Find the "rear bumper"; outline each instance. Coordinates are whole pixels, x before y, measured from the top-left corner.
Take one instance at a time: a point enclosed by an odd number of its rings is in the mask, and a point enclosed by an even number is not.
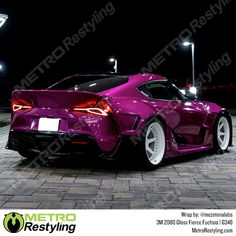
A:
[[[31,136],[37,135],[44,134],[44,131],[39,131],[39,124],[40,118],[44,118],[59,119],[58,130],[57,132],[50,131],[46,131],[46,134],[50,134],[50,137],[56,135],[64,135],[74,138],[79,137],[83,137],[95,140],[99,148],[103,152],[111,152],[115,149],[119,142],[120,136],[117,125],[113,117],[90,115],[92,116],[81,115],[75,114],[66,109],[57,108],[51,109],[35,108],[31,110],[24,112],[17,112],[13,114],[11,122],[11,131],[15,134],[21,131],[23,135],[28,137],[28,133]]]
[[[30,132],[14,131],[10,131],[8,142],[6,148],[12,150],[19,151],[42,152],[47,153],[52,156],[64,155],[71,154],[85,153],[89,152],[102,153],[95,141],[94,138],[88,135],[80,134],[82,135],[63,133],[41,132]]]

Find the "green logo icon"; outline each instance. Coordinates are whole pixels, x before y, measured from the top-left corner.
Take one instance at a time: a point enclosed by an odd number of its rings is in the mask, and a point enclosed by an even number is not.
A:
[[[6,214],[4,219],[3,222],[4,227],[8,232],[13,233],[17,233],[23,229],[24,225],[24,219],[22,215],[15,212],[11,212],[13,213]]]

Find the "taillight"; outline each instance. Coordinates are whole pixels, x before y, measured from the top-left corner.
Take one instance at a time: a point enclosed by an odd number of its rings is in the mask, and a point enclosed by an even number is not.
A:
[[[72,112],[73,111],[77,113],[84,114],[91,114],[103,116],[107,116],[111,114],[112,112],[112,110],[108,103],[103,99],[93,99],[86,101],[79,105],[72,108]]]
[[[30,110],[32,109],[32,105],[29,103],[23,100],[13,100],[12,103],[12,111],[14,112],[18,112],[23,111]]]

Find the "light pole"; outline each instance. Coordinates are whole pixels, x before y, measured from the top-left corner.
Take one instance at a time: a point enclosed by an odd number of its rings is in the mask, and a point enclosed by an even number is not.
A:
[[[2,27],[5,22],[8,18],[8,15],[4,14],[0,14],[0,29]],[[4,72],[4,66],[0,61],[0,72]]]
[[[191,45],[192,57],[192,87],[195,88],[195,67],[194,54],[194,50],[195,46],[194,43],[186,42],[184,42],[183,45],[184,46],[186,47]],[[193,93],[195,89],[192,89]]]
[[[0,14],[0,29],[2,27],[5,22],[8,18],[8,15],[4,14]],[[4,66],[0,61],[0,72],[3,72],[4,70]]]
[[[2,26],[8,18],[8,15],[4,14],[0,14],[0,29]]]
[[[109,57],[109,62],[114,63],[114,67],[113,68],[115,73],[117,73],[118,70],[117,67],[118,62],[116,58],[112,57],[110,59]]]

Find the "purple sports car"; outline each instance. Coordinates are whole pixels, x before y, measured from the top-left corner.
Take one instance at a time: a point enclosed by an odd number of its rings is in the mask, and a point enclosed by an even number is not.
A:
[[[68,77],[53,85],[46,90],[15,90],[12,95],[12,119],[7,148],[18,151],[21,155],[27,158],[33,158],[45,152],[51,156],[72,155],[77,155],[78,153],[95,151],[102,156],[112,158],[117,151],[124,145],[130,150],[133,146],[136,151],[134,158],[141,159],[146,168],[155,169],[165,158],[211,149],[223,152],[232,144],[232,124],[229,112],[225,109],[213,103],[190,98],[183,95],[176,86],[172,84],[165,78],[155,74],[140,74],[128,76],[123,76],[112,74],[108,75],[100,74],[98,75],[75,75]]]

